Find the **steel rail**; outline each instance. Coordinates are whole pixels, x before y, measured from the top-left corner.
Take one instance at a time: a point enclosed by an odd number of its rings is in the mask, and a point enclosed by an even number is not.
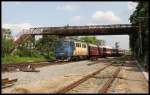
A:
[[[19,69],[27,67],[29,65],[30,65],[36,69],[37,68],[39,68],[45,66],[58,65],[68,64],[71,62],[61,62],[51,61],[50,63],[46,63],[46,64],[42,62],[49,62],[47,61],[36,61],[38,62],[34,61],[36,62],[26,62],[14,63],[6,64],[2,64],[1,72],[7,72],[16,71],[16,69]],[[93,62],[95,62],[90,65],[95,64],[97,63],[102,61],[95,61],[97,62],[93,61]],[[75,61],[70,61],[73,62]],[[87,65],[89,65],[88,63]]]
[[[5,78],[1,80],[2,86],[1,88],[3,89],[14,85],[15,84],[13,83],[18,81],[18,79],[15,79],[9,80],[9,78]]]
[[[7,78],[3,79],[2,80],[2,89],[5,88],[12,86],[14,83],[15,82],[19,81],[17,80],[19,79],[14,79],[10,80]]]
[[[113,74],[111,78],[107,80],[107,82],[102,86],[104,87],[100,88],[101,89],[97,92],[104,94],[106,94],[108,90],[111,86],[113,82],[115,79],[115,77],[116,79],[121,69],[121,67],[119,67]]]
[[[90,78],[98,73],[99,73],[109,66],[113,64],[110,64],[96,71],[91,73],[92,74],[89,74],[78,80],[74,82],[69,85],[66,86],[60,89],[53,93],[64,93],[69,91],[74,88],[80,84],[84,82]]]

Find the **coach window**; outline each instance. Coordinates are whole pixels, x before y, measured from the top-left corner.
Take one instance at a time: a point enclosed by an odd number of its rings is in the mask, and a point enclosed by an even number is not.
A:
[[[82,48],[84,48],[84,44],[82,44]]]
[[[81,47],[81,44],[79,42],[79,47]]]
[[[86,46],[87,45],[83,44],[83,48],[86,48]]]
[[[79,44],[80,43],[77,43],[77,47],[80,47]]]
[[[76,43],[76,47],[79,47],[79,45],[80,44]]]

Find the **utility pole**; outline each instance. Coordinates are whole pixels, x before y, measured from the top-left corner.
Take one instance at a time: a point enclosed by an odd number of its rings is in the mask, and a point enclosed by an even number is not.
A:
[[[148,17],[138,17],[139,25],[139,51],[138,56],[139,56],[143,53],[142,48],[143,48],[142,45],[142,21],[143,23],[144,19],[148,19]]]
[[[139,23],[139,44],[140,46],[138,56],[139,54],[139,58],[142,53],[143,53],[142,48],[142,23],[145,19],[149,19],[149,17],[138,17]],[[148,63],[149,65],[149,61],[148,54],[146,51],[145,60],[144,58],[145,63],[144,66],[147,71],[149,68]]]

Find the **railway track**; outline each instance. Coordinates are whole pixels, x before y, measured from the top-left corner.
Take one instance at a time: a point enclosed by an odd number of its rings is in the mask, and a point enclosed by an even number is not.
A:
[[[98,70],[88,75],[77,81],[76,81],[69,85],[64,87],[61,89],[60,89],[54,93],[96,93],[94,92],[101,93],[107,93],[107,91],[119,73],[121,69],[121,67],[122,63],[119,67],[113,67],[112,64],[110,64],[106,66],[105,67]]]
[[[121,69],[121,67],[119,67],[113,74],[111,78],[108,80],[107,81],[103,86],[104,87],[100,88],[101,89],[97,92],[102,93],[106,94],[108,89],[109,89],[111,85],[115,79],[116,77],[117,79],[117,76],[119,73]]]
[[[58,64],[60,65],[70,63],[68,62],[51,62],[46,61],[42,62],[35,62],[21,63],[7,64],[2,64],[2,66],[1,71],[4,72],[13,72],[17,71],[18,68],[20,71],[27,71],[25,69],[29,67],[30,66],[34,69],[46,66],[53,65],[57,65],[55,64],[59,65]]]
[[[2,88],[6,88],[11,86],[14,85],[15,81],[16,83],[18,79],[12,79],[4,78],[6,79],[2,79]]]
[[[30,72],[31,71],[35,71],[33,70],[27,70],[27,69],[29,66],[33,68],[34,69],[46,66],[55,65],[60,65],[67,64],[71,62],[75,62],[76,61],[62,62],[56,62],[58,61],[52,62],[45,61],[43,62],[35,62],[21,63],[7,64],[2,64],[2,66],[1,71],[4,72],[16,72],[18,68],[20,71],[26,71]],[[91,65],[96,64],[102,61],[90,61],[92,62],[86,65]]]
[[[116,84],[119,85],[119,83],[116,83],[116,80],[124,79],[126,80],[127,78],[121,75],[120,77],[120,75],[124,69],[125,68],[121,66],[123,65],[124,66],[135,67],[136,65],[134,60],[122,61],[122,60],[118,63],[110,62],[109,64],[104,65],[106,66],[102,68],[98,70],[97,70],[94,72],[92,72],[89,74],[76,81],[72,82],[71,84],[67,85],[60,89],[54,90],[56,91],[52,93],[100,93],[104,94],[109,93],[111,89],[114,88],[114,84],[115,82],[115,86],[117,87]],[[92,61],[88,64],[85,65],[99,64],[97,63],[102,61]],[[10,85],[5,85],[4,89],[6,87],[8,87],[15,84],[15,82],[10,83],[12,82],[11,81],[7,83]],[[66,64],[66,62],[61,62],[58,64]],[[119,88],[117,88],[113,89],[113,91],[117,91],[117,90]],[[4,79],[4,81],[8,81],[8,79]],[[118,90],[119,91],[121,91],[122,90]],[[16,81],[15,79],[14,81]],[[128,89],[128,86],[127,87]]]

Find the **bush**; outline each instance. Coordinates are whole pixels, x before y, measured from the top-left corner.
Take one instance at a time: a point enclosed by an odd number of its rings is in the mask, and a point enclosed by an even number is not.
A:
[[[25,62],[32,62],[41,61],[45,61],[48,60],[41,56],[39,57],[21,57],[13,55],[8,55],[4,57],[2,57],[2,64],[14,63]]]
[[[56,58],[55,57],[55,53],[53,52],[49,52],[49,60],[55,60]]]

